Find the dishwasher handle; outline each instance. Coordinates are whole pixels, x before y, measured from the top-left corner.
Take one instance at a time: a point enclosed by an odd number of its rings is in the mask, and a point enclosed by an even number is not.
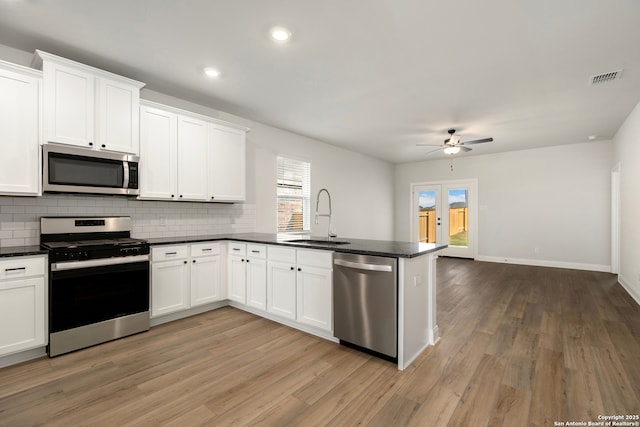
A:
[[[335,259],[334,262],[335,265],[351,268],[370,271],[391,272],[393,271],[393,267],[390,265],[374,264],[354,262],[344,260],[340,259]]]

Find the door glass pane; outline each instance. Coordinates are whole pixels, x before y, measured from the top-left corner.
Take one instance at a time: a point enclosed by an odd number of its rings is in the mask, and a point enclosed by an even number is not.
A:
[[[449,218],[449,246],[468,246],[468,193],[467,189],[448,189],[448,196]]]
[[[424,243],[436,243],[436,191],[419,191],[418,210],[418,220],[419,242]]]

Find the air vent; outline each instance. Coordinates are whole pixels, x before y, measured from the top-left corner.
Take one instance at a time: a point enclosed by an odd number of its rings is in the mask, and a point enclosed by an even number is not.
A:
[[[613,81],[620,78],[622,73],[622,69],[613,71],[592,76],[590,79],[590,84],[592,85],[605,83]]]

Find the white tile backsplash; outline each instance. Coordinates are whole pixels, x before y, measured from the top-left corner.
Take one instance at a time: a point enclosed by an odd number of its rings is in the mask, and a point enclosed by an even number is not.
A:
[[[0,196],[0,247],[39,245],[40,216],[131,216],[133,223],[132,237],[145,239],[163,237],[254,232],[256,227],[256,207],[252,204],[226,204],[179,202],[141,201],[124,197],[47,194],[41,197],[12,197]]]

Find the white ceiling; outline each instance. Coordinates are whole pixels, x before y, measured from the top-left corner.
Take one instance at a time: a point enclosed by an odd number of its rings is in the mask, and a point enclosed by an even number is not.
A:
[[[474,0],[452,1],[416,0],[182,0],[0,0],[0,44],[28,51],[40,49],[146,82],[151,89],[394,162],[407,162],[438,158],[439,154],[427,154],[429,147],[416,147],[416,143],[442,144],[448,128],[455,127],[463,141],[492,136],[495,142],[475,146],[471,155],[587,141],[589,135],[610,139],[640,98],[640,0]],[[285,25],[294,33],[291,42],[279,45],[268,40],[268,29],[275,25]],[[588,84],[592,75],[623,68],[621,79],[596,86]],[[202,70],[206,65],[216,67],[223,73],[218,80],[205,79]]]

